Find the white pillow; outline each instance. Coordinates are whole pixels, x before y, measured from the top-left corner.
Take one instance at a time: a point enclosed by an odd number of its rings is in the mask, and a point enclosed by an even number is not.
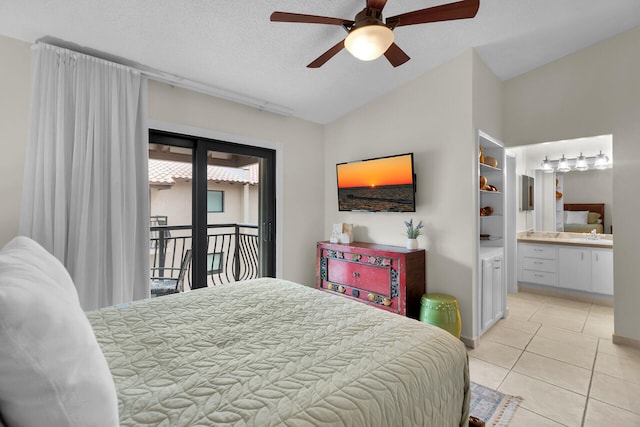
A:
[[[10,426],[117,426],[119,422],[116,390],[110,371],[87,318],[80,306],[75,286],[63,265],[36,242],[26,237],[16,237],[0,251],[0,412],[5,423]]]
[[[588,218],[588,211],[567,211],[567,215],[565,221],[566,224],[587,224]]]

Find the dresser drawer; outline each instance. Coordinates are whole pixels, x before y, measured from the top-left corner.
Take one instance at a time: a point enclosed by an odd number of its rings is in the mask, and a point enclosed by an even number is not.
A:
[[[548,259],[527,257],[523,257],[522,261],[524,270],[532,270],[546,272],[557,273],[557,261]]]
[[[553,286],[557,286],[558,282],[557,273],[553,272],[535,271],[529,270],[524,270],[522,280],[524,282],[546,285]]]
[[[524,257],[542,258],[544,259],[557,260],[558,256],[557,247],[550,245],[537,245],[523,244],[518,247],[518,249]]]
[[[334,259],[327,259],[327,281],[341,284],[356,288],[363,291],[372,292],[387,296],[391,296],[391,269],[387,267],[378,266],[349,261]]]

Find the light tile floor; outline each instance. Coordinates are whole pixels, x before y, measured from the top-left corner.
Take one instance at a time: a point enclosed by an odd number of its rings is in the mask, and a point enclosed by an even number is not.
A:
[[[500,321],[480,338],[480,345],[475,349],[468,349],[471,380],[507,394],[521,396],[523,400],[509,426],[640,426],[640,349],[612,344],[611,337],[613,330],[613,308],[554,297],[520,292],[508,296],[509,317]]]

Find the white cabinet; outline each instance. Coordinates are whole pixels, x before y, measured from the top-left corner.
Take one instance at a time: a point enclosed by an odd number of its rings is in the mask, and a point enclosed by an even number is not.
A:
[[[610,249],[593,249],[591,256],[591,278],[592,292],[608,295],[613,295],[613,251]]]
[[[518,280],[523,282],[539,284],[549,286],[557,286],[558,282],[557,274],[558,256],[558,250],[557,246],[540,244],[528,244],[522,243],[518,245]]]
[[[480,288],[480,299],[481,303],[480,314],[481,320],[480,333],[483,333],[496,323],[500,318],[504,317],[506,302],[506,289],[504,284],[503,254],[501,250],[489,254],[481,260],[481,266],[482,274]]]
[[[559,277],[558,286],[566,288],[590,292],[591,286],[591,249],[586,247],[582,248],[566,247],[559,247]]]
[[[609,248],[602,248],[587,246],[567,246],[552,244],[534,244],[519,242],[518,247],[518,281],[520,282],[605,295],[613,296],[613,250]]]

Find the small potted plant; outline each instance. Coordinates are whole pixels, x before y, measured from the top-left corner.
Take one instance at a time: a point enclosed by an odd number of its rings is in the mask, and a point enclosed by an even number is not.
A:
[[[423,221],[419,221],[414,227],[413,218],[408,221],[404,221],[406,228],[406,234],[407,238],[406,247],[409,249],[417,249],[418,247],[417,237],[422,234],[423,225]]]

